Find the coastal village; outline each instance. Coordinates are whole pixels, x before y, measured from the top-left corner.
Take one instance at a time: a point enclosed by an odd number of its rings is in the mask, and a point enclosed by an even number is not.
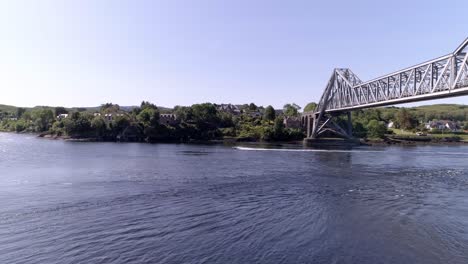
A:
[[[220,112],[228,113],[235,116],[239,116],[245,114],[253,118],[261,118],[264,114],[262,110],[249,111],[242,109],[242,105],[226,104],[220,104],[216,105],[216,109]],[[274,113],[278,116],[283,116],[283,119],[283,123],[286,128],[303,129],[304,125],[302,122],[300,117],[292,116],[284,116],[283,115],[283,111],[281,108],[280,110],[276,109]],[[159,116],[159,124],[164,125],[174,126],[180,124],[180,120],[175,113],[161,113]],[[117,117],[121,117],[125,115],[125,113],[112,113],[102,114],[98,112],[94,112],[92,116],[103,116],[105,120],[111,122]],[[69,117],[69,114],[60,114],[56,116],[56,120],[61,120]],[[17,120],[15,117],[13,120]]]
[[[277,109],[250,104],[202,104],[185,107],[165,108],[144,102],[138,107],[121,107],[115,104],[104,104],[100,107],[68,109],[61,107],[41,107],[30,109],[0,107],[0,131],[34,132],[53,137],[86,138],[110,141],[146,141],[153,142],[164,141],[228,139],[255,141],[278,141],[301,140],[305,137],[306,125],[301,113],[315,110],[315,104],[311,103],[303,108],[295,104],[287,104],[281,109]],[[439,113],[434,110],[418,113],[418,108],[411,109],[390,107],[357,111],[353,114],[353,131],[358,138],[397,138],[403,135],[407,137],[421,137],[425,136],[446,137],[452,141],[457,138],[461,141],[467,140],[468,124],[465,118],[467,112],[464,106],[455,106],[457,111]],[[437,119],[437,115],[446,118]]]

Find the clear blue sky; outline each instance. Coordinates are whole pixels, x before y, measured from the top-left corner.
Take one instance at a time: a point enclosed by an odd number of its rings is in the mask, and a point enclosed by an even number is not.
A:
[[[301,105],[318,99],[334,67],[350,67],[363,81],[452,52],[468,35],[468,1],[324,1],[224,0],[110,1],[82,0],[32,1],[13,0],[0,2],[0,104],[27,106],[41,105],[92,106],[111,101],[122,105],[135,105],[146,99],[163,106],[186,105],[204,102],[254,103],[279,107],[285,103],[294,102]],[[460,97],[443,102],[468,103],[468,97]]]

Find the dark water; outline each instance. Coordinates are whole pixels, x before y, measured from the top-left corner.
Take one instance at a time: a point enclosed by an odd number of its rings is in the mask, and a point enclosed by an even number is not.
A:
[[[75,143],[37,139],[31,136],[0,134],[0,263],[426,263],[468,263],[468,146],[437,146],[374,148],[363,148],[350,151],[296,151],[235,149],[223,146],[125,144],[105,143]]]

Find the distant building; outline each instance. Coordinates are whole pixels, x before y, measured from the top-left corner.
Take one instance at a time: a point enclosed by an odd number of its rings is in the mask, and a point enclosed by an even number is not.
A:
[[[109,121],[113,121],[115,117],[125,116],[123,115],[125,114],[119,113],[114,114],[108,113],[110,114],[105,114],[104,117],[105,120],[111,122]]]
[[[160,114],[159,123],[160,124],[164,125],[168,125],[173,126],[179,124],[179,120],[177,120],[177,116],[174,114]]]
[[[296,117],[284,117],[283,122],[286,128],[295,128],[299,129],[302,128],[301,119],[302,118]]]
[[[105,114],[104,116],[105,120],[110,121],[114,120],[113,119],[113,114]]]
[[[222,112],[226,112],[235,115],[239,115],[241,114],[241,110],[240,109],[237,105],[229,104],[219,104],[221,105],[216,105],[218,111]]]
[[[248,112],[248,115],[252,117],[252,118],[256,118],[261,117],[263,116],[261,112],[257,111],[251,111],[253,112]]]
[[[97,116],[101,116],[101,113],[94,113],[93,115],[96,117]]]
[[[457,132],[461,131],[461,129],[459,125],[456,122],[448,120],[440,120],[436,121],[432,121],[428,122],[425,126],[429,131],[431,131],[435,129],[440,130],[448,130],[452,132]]]
[[[56,118],[59,120],[61,120],[65,118],[68,118],[69,114],[59,114]]]

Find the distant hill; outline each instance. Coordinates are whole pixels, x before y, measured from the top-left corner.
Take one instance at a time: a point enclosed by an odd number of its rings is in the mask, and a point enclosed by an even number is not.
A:
[[[459,110],[468,109],[468,105],[452,104],[436,104],[432,105],[426,105],[415,107],[411,107],[410,109],[420,110],[427,111],[455,111]]]
[[[8,105],[4,105],[0,104],[0,112],[5,112],[12,113],[16,112],[17,107]]]
[[[433,105],[427,105],[412,107],[405,107],[408,109],[414,111],[449,112],[463,110],[468,110],[468,105],[456,104],[435,104]],[[77,111],[96,112],[100,110],[100,106],[93,106],[89,107],[71,107],[65,108],[69,111]],[[17,106],[7,105],[0,104],[0,111],[14,113],[18,107]],[[33,107],[22,107],[29,110],[34,109],[45,108],[54,109],[56,106],[37,106]],[[120,106],[121,110],[129,112],[133,109],[139,106]],[[383,107],[380,109],[384,110],[399,109],[399,107],[391,106],[387,107]],[[162,111],[168,111],[172,110],[172,108],[157,106]]]

